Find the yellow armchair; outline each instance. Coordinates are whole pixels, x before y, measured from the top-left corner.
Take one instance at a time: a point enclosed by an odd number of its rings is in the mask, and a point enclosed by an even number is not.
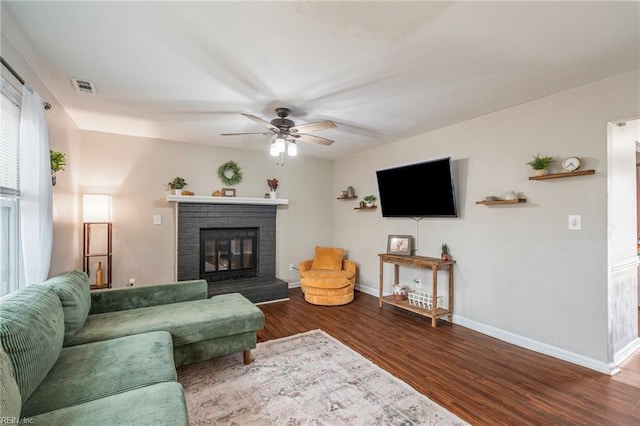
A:
[[[306,277],[315,278],[345,278],[355,285],[355,281],[357,269],[357,263],[347,259],[342,260],[342,269],[338,271],[322,269],[312,269],[313,259],[300,262],[299,267],[299,271],[301,279]]]
[[[344,249],[327,247],[316,247],[314,259],[300,261],[299,268],[302,290],[305,295],[305,300],[310,303],[320,305],[341,305],[353,301],[356,275],[357,271],[357,263],[344,258]]]

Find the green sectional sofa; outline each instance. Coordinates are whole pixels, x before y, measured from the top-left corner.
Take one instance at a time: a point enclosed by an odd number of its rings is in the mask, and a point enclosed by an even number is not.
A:
[[[244,363],[250,362],[250,350],[256,346],[256,331],[264,326],[264,315],[255,305],[239,294],[227,294],[208,299],[206,281],[191,281],[125,289],[110,289],[90,292],[88,278],[84,272],[74,270],[56,276],[42,284],[30,286],[0,299],[0,419],[6,423],[21,419],[25,423],[44,425],[189,425],[183,391],[176,377],[176,366],[205,360],[235,352],[244,352]]]

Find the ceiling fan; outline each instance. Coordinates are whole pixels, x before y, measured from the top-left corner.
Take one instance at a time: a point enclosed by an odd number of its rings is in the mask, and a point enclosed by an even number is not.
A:
[[[272,144],[270,149],[271,155],[277,156],[285,151],[285,143],[289,144],[287,151],[289,155],[297,155],[296,139],[297,140],[329,146],[335,142],[329,139],[309,134],[304,132],[323,130],[337,127],[332,121],[328,120],[303,124],[296,126],[294,121],[287,119],[291,111],[288,107],[275,108],[276,115],[280,118],[275,118],[269,122],[252,114],[242,113],[242,115],[270,129],[266,132],[244,133],[224,133],[220,136],[249,135],[276,135],[276,138]]]

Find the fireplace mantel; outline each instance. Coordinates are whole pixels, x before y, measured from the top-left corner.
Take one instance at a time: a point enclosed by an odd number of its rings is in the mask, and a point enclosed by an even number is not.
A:
[[[192,196],[176,195],[170,195],[166,197],[168,202],[185,203],[226,204],[239,204],[262,205],[288,205],[288,199],[277,199],[253,197],[233,197],[211,196],[204,196],[196,195]]]

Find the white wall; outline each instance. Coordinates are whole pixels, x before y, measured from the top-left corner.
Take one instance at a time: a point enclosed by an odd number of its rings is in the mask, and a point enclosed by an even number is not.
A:
[[[165,201],[169,193],[166,184],[176,176],[182,177],[190,184],[185,188],[199,195],[210,195],[215,190],[224,187],[217,176],[218,166],[232,159],[239,164],[243,174],[243,181],[235,187],[237,196],[250,197],[263,197],[269,190],[266,179],[275,177],[279,180],[278,197],[289,199],[289,205],[277,207],[277,257],[276,276],[290,282],[299,280],[297,273],[288,271],[288,265],[313,256],[315,244],[331,244],[333,222],[331,198],[333,165],[331,161],[302,158],[288,159],[284,167],[276,166],[276,160],[269,156],[266,147],[264,151],[240,150],[88,131],[83,131],[78,161],[81,184],[76,196],[79,201],[83,193],[107,193],[113,195],[113,287],[123,287],[131,277],[140,285],[172,281],[175,275],[175,204]],[[153,225],[153,217],[156,213],[162,216],[162,225]],[[81,245],[81,239],[75,243]]]
[[[639,104],[632,88],[638,88],[639,76],[636,71],[574,89],[375,149],[337,161],[335,167],[334,194],[352,184],[358,194],[377,193],[375,170],[447,156],[453,157],[457,182],[459,217],[454,219],[426,219],[419,223],[419,255],[439,256],[441,243],[448,243],[455,261],[455,319],[462,324],[533,345],[565,358],[603,368],[609,360],[607,344],[607,122],[617,118],[639,116]],[[384,219],[379,212],[356,212],[342,201],[334,201],[335,216],[334,237],[336,244],[348,248],[352,258],[360,263],[360,286],[367,291],[376,292],[378,285],[378,253],[385,252],[387,234],[415,234],[415,223],[410,219]],[[584,168],[597,170],[595,175],[567,179],[530,181],[531,169],[525,163],[538,153],[561,158],[574,155],[584,159]],[[500,195],[509,190],[521,191],[528,199],[527,204],[493,207],[474,204],[489,194]],[[430,182],[406,182],[407,196],[428,197]],[[416,273],[423,279],[423,291],[430,286],[430,274],[406,269],[401,272],[402,283],[409,283]],[[567,216],[571,214],[581,214],[582,231],[567,230]],[[390,293],[391,271],[385,270],[385,291]]]

